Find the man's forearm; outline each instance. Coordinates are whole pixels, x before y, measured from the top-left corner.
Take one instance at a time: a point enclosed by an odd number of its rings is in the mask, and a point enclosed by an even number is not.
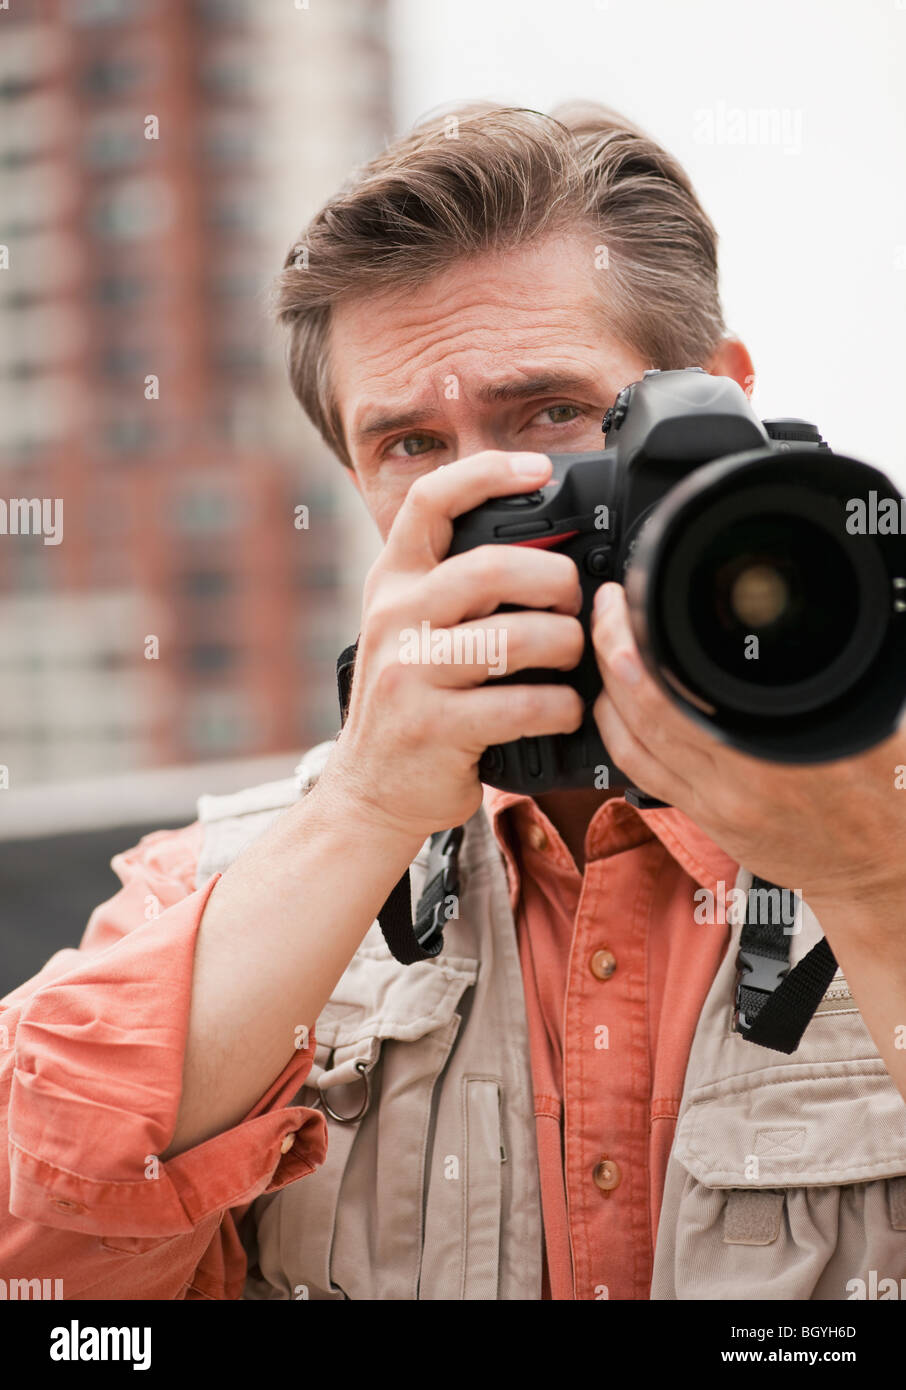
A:
[[[867,1027],[892,1079],[906,1101],[906,886],[886,888],[882,893],[849,901],[808,899],[842,970]]]
[[[292,1058],[300,1025],[312,1031],[319,1014],[393,886],[421,846],[411,836],[345,804],[329,778],[323,780],[234,862],[213,890],[199,927],[193,970],[192,994],[181,1098],[175,1131],[163,1158],[171,1157],[240,1122]]]

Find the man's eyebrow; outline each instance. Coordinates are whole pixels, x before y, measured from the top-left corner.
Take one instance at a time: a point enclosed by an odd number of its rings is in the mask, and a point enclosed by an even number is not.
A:
[[[483,403],[497,403],[513,401],[545,395],[571,392],[577,390],[588,391],[594,388],[594,382],[587,377],[564,373],[546,372],[535,376],[483,387],[478,390],[477,396]]]
[[[374,417],[367,417],[353,433],[357,442],[364,442],[398,430],[416,428],[427,422],[435,412],[429,408],[418,408],[405,411],[390,413]]]
[[[587,392],[594,389],[594,382],[588,378],[571,374],[548,372],[537,376],[484,386],[477,391],[477,398],[484,404],[506,403],[545,395],[564,393],[580,390]],[[364,442],[398,430],[417,428],[427,423],[435,413],[432,408],[422,407],[365,418],[355,432],[356,442]]]

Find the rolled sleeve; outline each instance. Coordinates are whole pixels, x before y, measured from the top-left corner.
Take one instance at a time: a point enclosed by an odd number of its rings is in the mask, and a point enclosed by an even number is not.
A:
[[[119,898],[129,899],[134,922],[139,903],[152,896],[163,910],[124,935],[98,918],[90,926],[100,950],[69,953],[78,962],[0,1018],[11,1023],[12,1070],[8,1114],[10,1178],[9,1213],[22,1220],[93,1235],[164,1239],[191,1231],[213,1213],[244,1205],[310,1173],[325,1159],[327,1126],[321,1111],[288,1104],[308,1076],[317,1042],[312,1034],[241,1123],[164,1162],[157,1156],[166,1150],[176,1124],[188,1027],[196,933],[217,874],[202,888],[167,906],[167,893],[150,887],[129,861],[130,878]]]

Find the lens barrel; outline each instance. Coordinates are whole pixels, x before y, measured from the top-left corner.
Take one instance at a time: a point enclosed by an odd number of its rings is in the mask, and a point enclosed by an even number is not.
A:
[[[900,493],[882,473],[859,461],[826,451],[791,445],[784,450],[758,449],[727,457],[693,471],[650,510],[633,543],[624,579],[637,640],[647,666],[687,713],[731,745],[762,758],[791,763],[823,762],[864,751],[895,731],[906,699],[906,537],[891,527],[891,517],[900,515]]]

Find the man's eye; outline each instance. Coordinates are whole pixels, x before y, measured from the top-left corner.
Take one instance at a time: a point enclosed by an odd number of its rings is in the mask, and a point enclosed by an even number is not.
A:
[[[431,451],[434,445],[440,445],[440,441],[426,434],[411,434],[396,442],[387,452],[387,457],[416,457]],[[402,449],[402,454],[398,451]]]
[[[570,404],[560,404],[544,408],[535,418],[545,415],[550,416],[550,423],[557,424],[568,423],[582,414],[582,410],[579,406]],[[571,412],[566,415],[562,412]]]

